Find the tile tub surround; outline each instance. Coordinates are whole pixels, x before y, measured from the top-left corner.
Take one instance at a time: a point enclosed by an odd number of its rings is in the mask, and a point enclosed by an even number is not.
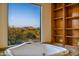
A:
[[[0,51],[0,56],[4,56],[4,51]]]
[[[79,56],[79,48],[74,48],[73,46],[65,45],[65,48],[69,50],[69,52],[68,56]],[[61,44],[53,44],[57,46],[63,47],[63,45]]]
[[[0,56],[5,56],[4,51],[9,47],[4,47],[6,48],[0,48]]]
[[[67,45],[67,46],[64,47],[70,51],[69,54],[65,55],[66,56],[79,56],[79,48],[78,50],[71,47]],[[0,56],[5,56],[4,51],[1,50],[0,52]],[[59,44],[55,44],[55,46],[63,47],[63,45]]]

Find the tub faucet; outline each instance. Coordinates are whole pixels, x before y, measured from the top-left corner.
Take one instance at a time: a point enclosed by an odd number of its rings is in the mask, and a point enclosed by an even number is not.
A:
[[[45,56],[45,53],[43,53],[43,56]]]

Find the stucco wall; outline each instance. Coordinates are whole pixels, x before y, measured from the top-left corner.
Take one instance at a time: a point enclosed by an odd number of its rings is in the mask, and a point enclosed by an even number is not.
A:
[[[41,41],[44,42],[51,42],[51,4],[50,3],[46,3],[44,4],[40,4],[41,6],[42,11],[41,9],[42,12],[41,17],[41,34],[42,32],[41,37]]]
[[[0,2],[0,48],[4,48],[7,47],[8,43],[7,45],[7,4],[1,4]]]

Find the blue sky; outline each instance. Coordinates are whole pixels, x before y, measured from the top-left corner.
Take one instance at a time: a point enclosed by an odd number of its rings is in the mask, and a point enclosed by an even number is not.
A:
[[[8,20],[9,26],[21,27],[30,26],[36,27],[40,27],[40,6],[32,4],[24,3],[9,3],[8,6]]]

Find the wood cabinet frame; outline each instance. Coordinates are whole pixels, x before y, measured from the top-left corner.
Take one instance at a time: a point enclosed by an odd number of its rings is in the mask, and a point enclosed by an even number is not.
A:
[[[78,33],[79,35],[78,31],[79,33],[79,26],[77,25],[79,23],[78,19],[79,21],[79,4],[77,3],[56,3],[52,4],[51,8],[52,10],[52,14],[51,12],[52,17],[51,22],[51,26],[52,30],[51,28],[52,32],[51,31],[52,39],[52,43],[60,43],[64,45],[68,45],[77,46],[78,44],[77,45],[78,41],[77,43],[77,38],[79,38]],[[60,31],[62,32],[58,34],[55,33],[59,31]],[[76,12],[77,14],[74,16],[73,16]],[[56,42],[59,40],[60,40],[60,42]],[[76,21],[77,23],[76,25],[75,23]],[[63,37],[62,38],[62,39],[59,38]],[[56,39],[57,37],[57,41]]]

